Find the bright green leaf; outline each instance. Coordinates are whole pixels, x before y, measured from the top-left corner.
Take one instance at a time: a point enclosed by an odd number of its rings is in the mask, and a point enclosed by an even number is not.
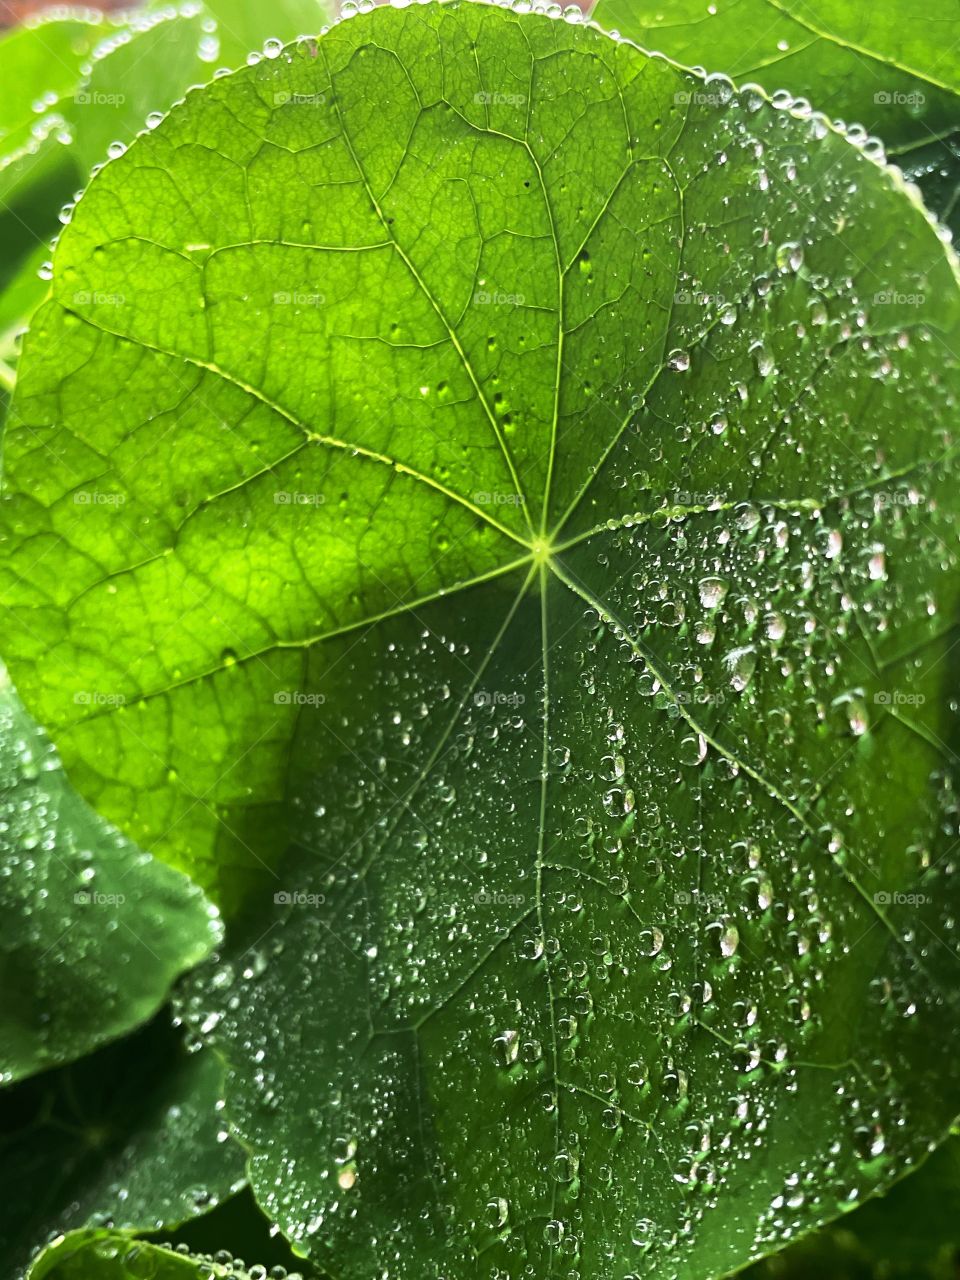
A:
[[[188,1012],[227,1060],[229,1113],[251,1155],[253,1189],[272,1218],[342,1277],[523,1274],[716,1276],[824,1221],[898,1174],[959,1112],[951,843],[956,833],[953,629],[958,605],[956,417],[960,290],[937,231],[897,178],[834,132],[747,94],[702,95],[703,81],[592,30],[486,5],[380,9],[198,93],[92,183],[57,251],[53,300],[34,324],[7,435],[1,600],[9,609],[10,661],[31,708],[53,728],[78,786],[116,822],[248,912],[222,961],[198,982]],[[76,687],[123,696],[125,708],[76,709]]]
[[[217,1261],[182,1253],[164,1246],[138,1240],[123,1231],[76,1231],[50,1246],[30,1270],[30,1280],[144,1280],[145,1276],[152,1280],[247,1280],[248,1273],[234,1268],[227,1260]]]
[[[77,13],[68,18],[39,20],[0,37],[0,82],[5,87],[0,102],[0,242],[3,246],[0,280],[2,294],[4,347],[9,343],[5,332],[15,324],[19,328],[41,299],[47,286],[37,278],[33,263],[38,245],[45,245],[59,227],[56,214],[82,182],[66,145],[71,137],[60,100],[70,98],[83,77],[83,69],[100,39],[113,28],[98,15],[87,17]],[[19,276],[17,293],[22,310],[8,314],[6,291],[12,280]]]
[[[204,0],[204,9],[216,22],[220,64],[233,67],[242,65],[248,53],[261,48],[267,39],[285,43],[301,35],[316,35],[327,25],[340,6],[333,0],[241,0]]]
[[[216,911],[188,879],[134,846],[93,812],[71,787],[46,737],[28,717],[0,667],[0,911],[5,925],[0,936],[0,1082],[6,1083],[78,1057],[148,1020],[167,999],[172,982],[208,954],[221,935]]]
[[[946,185],[928,166],[960,127],[960,8],[951,0],[886,0],[869,6],[845,0],[718,0],[708,8],[701,0],[672,0],[652,6],[633,0],[595,0],[591,16],[607,30],[615,30],[647,49],[661,51],[680,62],[727,74],[740,83],[757,82],[771,95],[780,89],[804,99],[816,109],[862,127],[881,138],[896,161],[921,184],[931,208],[949,222],[956,206],[957,174]],[[922,169],[914,167],[919,149],[929,152]]]
[[[109,1225],[121,1228],[169,1231],[209,1211],[244,1183],[244,1162],[242,1150],[226,1136],[221,1098],[222,1069],[212,1053],[188,1053],[162,1018],[123,1042],[106,1047],[90,1057],[27,1082],[0,1095],[0,1239],[4,1280],[21,1277],[30,1259],[52,1236],[80,1227]]]
[[[87,181],[92,167],[104,161],[112,144],[128,144],[155,114],[164,112],[193,85],[207,82],[217,67],[239,67],[270,38],[286,40],[319,31],[329,17],[325,0],[219,0],[209,5],[145,6],[108,21],[96,14],[64,17],[56,8],[0,39],[0,80],[4,85],[4,99],[0,107],[0,231],[4,248],[0,290],[19,272],[17,327],[23,326],[47,289],[31,269],[38,245],[46,245],[59,227],[59,211]],[[10,322],[3,315],[0,336]],[[4,297],[0,306],[5,313],[10,302]]]

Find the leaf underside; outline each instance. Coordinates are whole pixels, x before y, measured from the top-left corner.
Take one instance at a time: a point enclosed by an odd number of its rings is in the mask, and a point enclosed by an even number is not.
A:
[[[169,1231],[204,1214],[244,1185],[244,1153],[226,1134],[221,1098],[222,1068],[211,1051],[187,1053],[163,1015],[146,1028],[77,1062],[34,1078],[0,1094],[0,1196],[5,1207],[0,1228],[0,1274],[6,1280],[21,1280],[33,1255],[54,1236],[73,1229],[106,1225],[142,1231]]]

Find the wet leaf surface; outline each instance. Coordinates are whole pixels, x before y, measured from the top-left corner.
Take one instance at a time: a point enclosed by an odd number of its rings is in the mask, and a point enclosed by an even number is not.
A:
[[[960,112],[960,13],[951,2],[929,5],[913,0],[887,0],[865,8],[839,0],[719,0],[707,8],[696,0],[672,0],[653,9],[634,0],[595,0],[591,16],[607,30],[615,30],[649,50],[659,50],[681,62],[762,86],[769,93],[803,99],[807,105],[881,138],[893,160],[922,188],[929,207],[956,233],[960,170],[956,160]]]
[[[115,822],[203,882],[236,917],[228,950],[191,985],[186,1013],[227,1062],[228,1113],[251,1154],[251,1184],[268,1215],[342,1277],[535,1276],[720,1275],[833,1217],[915,1161],[960,1109],[956,1064],[955,702],[958,291],[952,258],[897,178],[818,119],[802,120],[750,93],[698,97],[705,82],[582,26],[479,5],[377,10],[199,92],[95,179],[59,244],[52,300],[33,326],[6,435],[0,598],[10,611],[8,659],[30,708],[52,729],[78,787]],[[73,688],[97,688],[123,703],[77,711]]]
[[[244,1184],[244,1160],[240,1148],[228,1137],[221,1098],[222,1069],[209,1051],[187,1053],[163,1015],[147,1028],[72,1065],[35,1078],[0,1094],[0,1190],[4,1206],[0,1234],[4,1280],[21,1280],[32,1256],[57,1234],[90,1225],[168,1232],[208,1212]]]
[[[206,957],[223,935],[216,910],[187,878],[138,848],[97,815],[71,787],[50,742],[25,711],[0,666],[0,909],[4,923],[0,941],[0,1080],[4,1084],[76,1058],[146,1022],[167,1001],[173,981]]]

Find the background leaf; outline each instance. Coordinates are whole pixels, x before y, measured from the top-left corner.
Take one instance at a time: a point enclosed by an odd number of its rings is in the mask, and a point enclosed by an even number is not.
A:
[[[57,248],[53,298],[32,327],[7,433],[1,601],[9,608],[10,659],[30,706],[54,728],[78,787],[128,830],[245,911],[221,960],[193,984],[187,1015],[227,1061],[230,1117],[250,1154],[250,1182],[270,1218],[342,1276],[537,1273],[719,1275],[833,1217],[916,1162],[960,1110],[956,1041],[953,642],[958,610],[955,421],[960,293],[938,230],[896,177],[836,133],[747,93],[702,95],[704,81],[577,25],[470,4],[377,10],[200,91],[94,180]],[[122,695],[125,709],[76,710],[76,687]],[[32,568],[34,547],[50,547],[58,574]],[[74,493],[117,495],[78,512]]]
[[[114,1231],[76,1231],[50,1247],[35,1264],[30,1273],[31,1280],[143,1280],[144,1275],[154,1280],[230,1280],[234,1277],[246,1280],[247,1273],[231,1264],[228,1256],[218,1261],[194,1256],[136,1239],[125,1233]]]
[[[921,186],[930,207],[956,230],[957,193],[960,188],[960,170],[956,158],[960,129],[960,13],[952,3],[925,4],[917,0],[887,0],[866,8],[838,0],[719,0],[707,9],[697,0],[670,0],[653,8],[635,0],[595,0],[591,16],[607,30],[615,30],[647,49],[661,51],[682,63],[729,75],[739,83],[756,82],[771,94],[783,90],[804,99],[816,109],[881,137],[891,157]]]
[[[5,1280],[20,1280],[32,1255],[50,1238],[70,1229],[93,1225],[167,1232],[211,1210],[245,1183],[243,1151],[227,1137],[220,1099],[221,1067],[211,1052],[185,1052],[180,1038],[162,1017],[142,1031],[79,1062],[34,1079],[0,1095],[0,1242]]]
[[[48,287],[34,270],[38,245],[46,245],[59,228],[59,212],[87,182],[92,167],[105,161],[112,146],[128,144],[151,116],[165,111],[193,85],[205,83],[218,67],[239,67],[269,39],[283,40],[320,30],[331,15],[325,0],[230,0],[230,4],[146,5],[107,19],[95,12],[67,16],[54,8],[0,38],[0,73],[7,90],[0,116],[0,230],[5,245],[0,290],[15,281],[17,310],[8,316],[13,299],[0,295],[0,358],[8,359],[12,333],[23,326]]]
[[[67,1062],[147,1021],[167,1001],[173,980],[204,958],[221,936],[217,911],[188,879],[134,846],[94,813],[71,788],[49,742],[25,712],[0,667],[0,905],[5,922],[0,945],[0,1081],[8,1083],[55,1064]]]
[[[745,1272],[745,1280],[803,1280],[812,1274],[823,1280],[935,1280],[955,1280],[959,1259],[960,1231],[957,1226],[960,1191],[960,1140],[952,1136],[921,1165],[920,1169],[896,1184],[884,1197],[870,1200],[829,1229],[802,1241]]]

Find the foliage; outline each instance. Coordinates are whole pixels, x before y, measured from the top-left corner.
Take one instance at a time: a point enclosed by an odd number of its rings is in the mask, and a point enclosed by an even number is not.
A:
[[[717,0],[705,14],[699,0],[669,0],[653,9],[634,0],[593,0],[592,16],[600,25],[651,49],[660,50],[682,63],[724,73],[740,82],[757,81],[769,93],[799,100],[795,109],[814,107],[848,123],[861,137],[865,129],[885,142],[888,154],[922,189],[931,208],[956,230],[960,227],[960,59],[960,20],[950,4],[930,6],[917,0],[891,0],[865,7],[838,0],[775,0]]]
[[[760,1258],[755,1276],[935,1273],[951,1263],[956,1144],[944,1141],[960,1109],[955,774],[960,287],[949,239],[873,142],[789,98],[684,69],[683,62],[785,88],[852,120],[885,75],[899,95],[930,85],[923,112],[892,113],[884,137],[896,156],[954,128],[953,53],[943,31],[914,33],[890,0],[856,40],[826,0],[809,41],[780,7],[770,32],[784,59],[744,52],[742,12],[690,24],[678,8],[636,28],[637,7],[600,0],[595,19],[647,44],[671,42],[675,63],[568,17],[455,0],[372,10],[246,61],[247,46],[308,24],[307,8],[261,9],[141,10],[116,24],[64,15],[0,44],[23,85],[54,75],[41,118],[70,141],[25,143],[21,92],[0,182],[42,225],[52,206],[40,179],[66,161],[75,179],[197,79],[207,82],[114,154],[70,208],[11,384],[0,517],[3,654],[24,707],[5,684],[3,890],[17,923],[2,946],[10,1121],[4,1125],[9,1268],[40,1276],[221,1275],[244,1269],[206,1244],[159,1245],[144,1234],[225,1229],[208,1209],[242,1190],[308,1261],[343,1280],[389,1277],[719,1277]],[[35,302],[15,253],[3,315],[26,316]],[[210,77],[229,23],[233,75]],[[172,998],[176,1012],[119,1041]],[[45,39],[65,41],[63,62],[42,55]],[[87,882],[110,902],[72,900]]]

